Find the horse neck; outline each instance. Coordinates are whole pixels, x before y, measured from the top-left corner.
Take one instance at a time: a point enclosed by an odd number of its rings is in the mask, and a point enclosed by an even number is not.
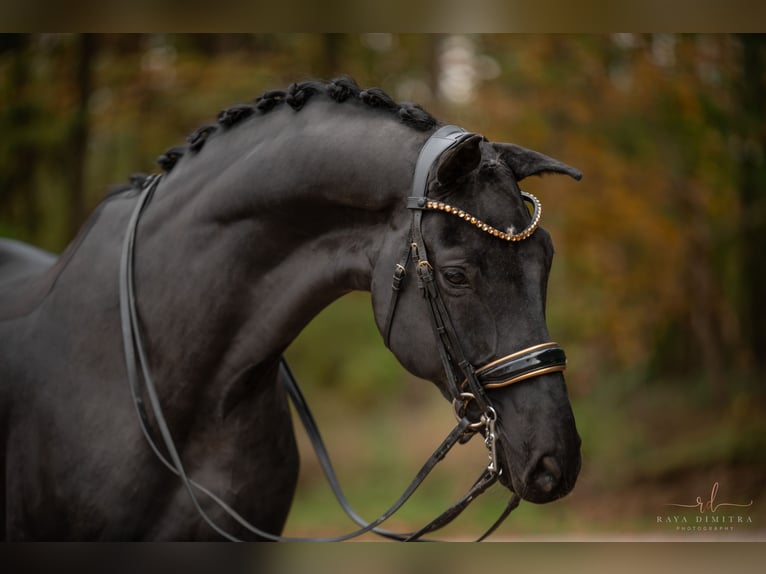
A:
[[[392,232],[404,234],[407,221],[404,207],[418,151],[428,134],[400,125],[396,119],[353,106],[330,103],[317,102],[296,113],[289,109],[276,111],[210,140],[199,154],[180,163],[160,186],[139,230],[137,278],[141,312],[159,368],[177,376],[180,365],[188,376],[210,381],[278,357],[311,318],[337,297],[352,290],[369,290],[372,270],[385,237]]]

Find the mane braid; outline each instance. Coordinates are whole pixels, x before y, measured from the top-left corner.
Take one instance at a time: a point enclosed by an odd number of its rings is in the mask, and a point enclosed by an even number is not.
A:
[[[288,93],[284,101],[296,111],[299,111],[312,96],[319,93],[323,94],[327,94],[327,84],[310,81],[299,84],[293,83],[288,89]]]
[[[358,101],[372,108],[387,111],[404,124],[419,131],[426,131],[437,126],[439,122],[430,114],[418,105],[410,102],[397,103],[380,88],[361,89],[351,77],[342,76],[327,82],[313,80],[290,84],[287,90],[270,90],[265,92],[251,103],[234,105],[219,112],[216,118],[218,123],[203,126],[194,131],[187,139],[188,145],[171,147],[156,160],[163,171],[170,172],[188,150],[195,154],[201,151],[209,137],[218,131],[225,131],[233,128],[256,114],[266,114],[284,103],[298,113],[316,94],[324,95],[337,102]]]
[[[221,126],[226,129],[233,127],[249,117],[255,113],[255,109],[252,105],[244,104],[239,104],[223,110],[218,114],[217,119]]]
[[[361,90],[354,80],[347,76],[343,76],[328,83],[328,95],[338,102],[341,103],[350,98],[358,98]]]
[[[188,136],[187,141],[189,144],[189,149],[195,153],[200,151],[211,134],[218,130],[218,125],[206,125],[197,129]]]
[[[360,97],[363,102],[372,107],[386,109],[393,112],[397,111],[399,106],[393,99],[380,88],[371,88],[361,92]]]
[[[157,158],[157,163],[164,171],[168,172],[172,170],[172,169],[184,154],[186,150],[186,146],[175,146],[170,148]]]
[[[285,91],[279,90],[273,90],[264,93],[255,100],[255,107],[263,113],[270,111],[276,106],[284,101],[287,94]]]

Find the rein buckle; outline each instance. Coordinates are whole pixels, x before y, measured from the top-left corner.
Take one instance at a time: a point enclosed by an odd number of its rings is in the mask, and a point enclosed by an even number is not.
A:
[[[488,454],[489,462],[487,467],[487,471],[492,474],[501,474],[502,470],[499,466],[497,456],[497,450],[496,446],[497,440],[496,428],[497,415],[495,410],[490,406],[487,412],[481,417],[485,422],[485,445],[488,450]]]
[[[465,429],[466,437],[465,442],[467,442],[474,434],[483,430],[484,438],[484,443],[488,451],[488,456],[489,462],[486,470],[491,474],[495,474],[499,475],[502,471],[498,463],[497,448],[497,444],[498,436],[496,432],[497,413],[493,407],[489,406],[477,422],[469,422]],[[468,404],[476,398],[472,393],[464,392],[453,400],[453,406],[456,418],[459,420],[466,418]]]
[[[467,392],[463,392],[452,401],[455,417],[459,420],[466,418],[467,420],[467,408],[471,401],[476,399],[473,393]],[[469,422],[465,432],[471,435],[486,426],[485,416],[484,413],[478,421],[472,422],[468,418]]]

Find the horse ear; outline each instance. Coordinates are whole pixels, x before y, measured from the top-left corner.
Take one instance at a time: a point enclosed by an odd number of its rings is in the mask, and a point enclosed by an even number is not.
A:
[[[468,174],[478,167],[482,156],[480,144],[483,140],[482,136],[475,134],[468,137],[443,153],[439,159],[437,167],[437,179],[440,183],[444,184],[452,182],[461,177]]]
[[[582,174],[579,170],[541,153],[514,144],[504,143],[494,143],[493,145],[501,158],[511,169],[519,182],[530,175],[537,175],[545,173],[559,173],[568,175],[578,181],[582,178]]]

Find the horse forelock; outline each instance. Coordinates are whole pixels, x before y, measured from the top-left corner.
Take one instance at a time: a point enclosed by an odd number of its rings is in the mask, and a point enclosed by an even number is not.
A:
[[[208,138],[215,133],[222,132],[232,129],[253,116],[266,114],[278,107],[286,105],[298,112],[317,94],[326,96],[339,103],[358,101],[372,109],[385,110],[404,124],[418,131],[426,131],[438,125],[438,121],[429,113],[417,104],[409,102],[397,102],[380,88],[361,89],[349,76],[342,76],[327,82],[311,80],[291,84],[287,90],[268,90],[249,103],[237,104],[218,112],[216,123],[203,126],[195,130],[188,136],[186,145],[172,147],[158,157],[157,162],[164,172],[170,172],[179,160],[188,153],[196,154],[203,148]]]

